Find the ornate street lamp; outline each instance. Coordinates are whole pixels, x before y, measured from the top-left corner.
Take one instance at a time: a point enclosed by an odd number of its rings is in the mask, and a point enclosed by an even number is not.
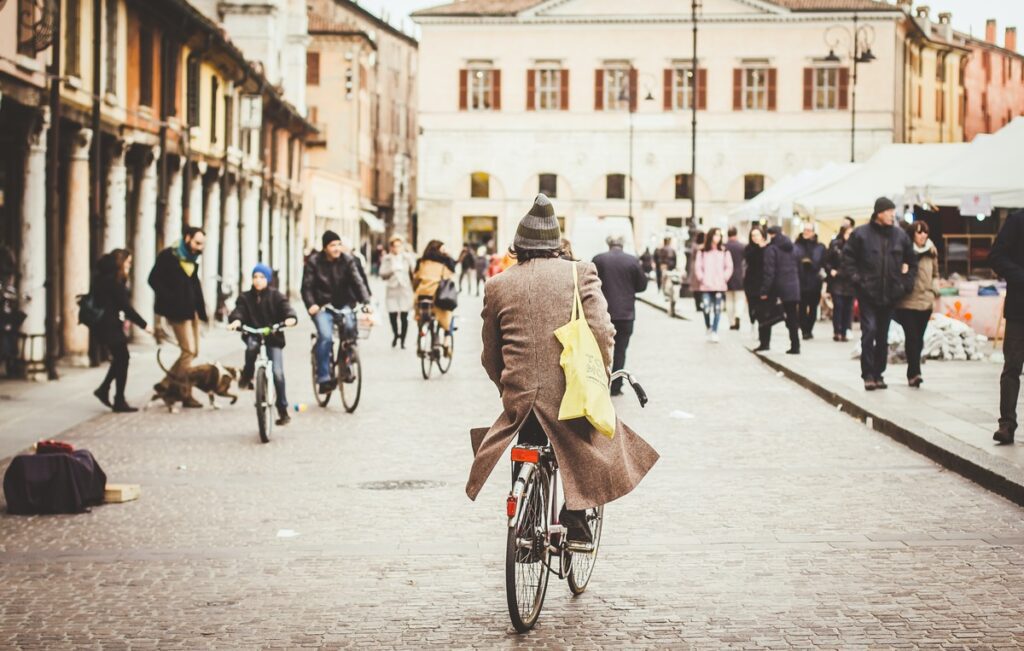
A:
[[[851,106],[851,150],[850,163],[855,162],[856,114],[856,106],[858,71],[858,65],[870,63],[876,59],[871,50],[875,35],[874,28],[870,25],[864,25],[858,26],[858,14],[854,12],[852,30],[844,25],[834,25],[828,28],[825,33],[825,41],[829,49],[829,53],[824,60],[835,64],[841,61],[835,50],[840,48],[845,38],[852,46],[849,55],[853,62],[853,70]]]
[[[631,95],[631,85],[629,81],[636,69],[630,63],[629,74],[627,82],[618,95],[619,102],[626,102],[629,115],[629,166],[627,184],[626,188],[628,195],[628,216],[632,224],[633,218],[633,197],[632,193],[634,160],[634,128],[633,115],[635,111]],[[649,85],[645,84],[647,88],[646,96],[644,98],[645,101],[653,101],[654,98]]]

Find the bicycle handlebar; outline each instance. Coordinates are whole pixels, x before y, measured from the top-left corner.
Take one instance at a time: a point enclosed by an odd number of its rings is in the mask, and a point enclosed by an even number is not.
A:
[[[243,324],[240,328],[241,331],[247,334],[251,334],[266,337],[287,327],[284,323],[278,323],[271,326],[256,328],[249,327]]]
[[[634,391],[642,408],[645,407],[649,399],[646,392],[632,374],[625,370],[620,370],[612,373],[609,379],[609,382],[622,378],[628,382]]]
[[[329,303],[320,307],[321,310],[337,315],[341,314],[344,308],[338,308]],[[352,308],[353,312],[369,312],[370,304],[356,304],[356,306]]]

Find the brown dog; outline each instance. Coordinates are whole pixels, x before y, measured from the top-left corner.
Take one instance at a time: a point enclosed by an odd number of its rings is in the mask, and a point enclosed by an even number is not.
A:
[[[211,407],[219,408],[215,401],[216,396],[230,398],[232,406],[239,397],[231,392],[232,383],[236,383],[240,373],[237,368],[223,365],[218,362],[207,364],[193,365],[188,372],[188,385],[207,394]],[[171,382],[165,390],[157,390],[152,399],[161,399],[171,411],[176,402],[183,402],[189,397],[186,393],[186,388],[178,382]],[[158,365],[165,373],[170,374],[166,366],[162,363],[161,354],[162,349],[158,349],[157,354]]]

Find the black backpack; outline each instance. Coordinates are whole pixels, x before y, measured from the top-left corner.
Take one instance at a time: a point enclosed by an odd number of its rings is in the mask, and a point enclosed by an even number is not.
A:
[[[90,293],[77,296],[77,303],[79,308],[78,323],[91,329],[100,323],[105,313],[104,308],[100,307],[93,295]]]

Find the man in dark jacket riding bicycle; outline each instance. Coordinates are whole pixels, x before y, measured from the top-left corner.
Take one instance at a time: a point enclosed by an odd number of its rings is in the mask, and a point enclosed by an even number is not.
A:
[[[369,302],[369,292],[358,269],[356,259],[351,255],[344,253],[341,240],[337,233],[327,230],[322,237],[322,250],[309,257],[304,269],[301,293],[304,304],[316,327],[317,337],[315,351],[317,363],[316,375],[320,393],[330,393],[336,386],[336,380],[331,377],[330,360],[336,314],[322,307],[332,305],[343,313],[338,317],[343,318],[343,332],[352,337],[356,335],[356,318],[353,309],[356,304]],[[350,369],[344,368],[340,379],[347,382],[351,374]]]

